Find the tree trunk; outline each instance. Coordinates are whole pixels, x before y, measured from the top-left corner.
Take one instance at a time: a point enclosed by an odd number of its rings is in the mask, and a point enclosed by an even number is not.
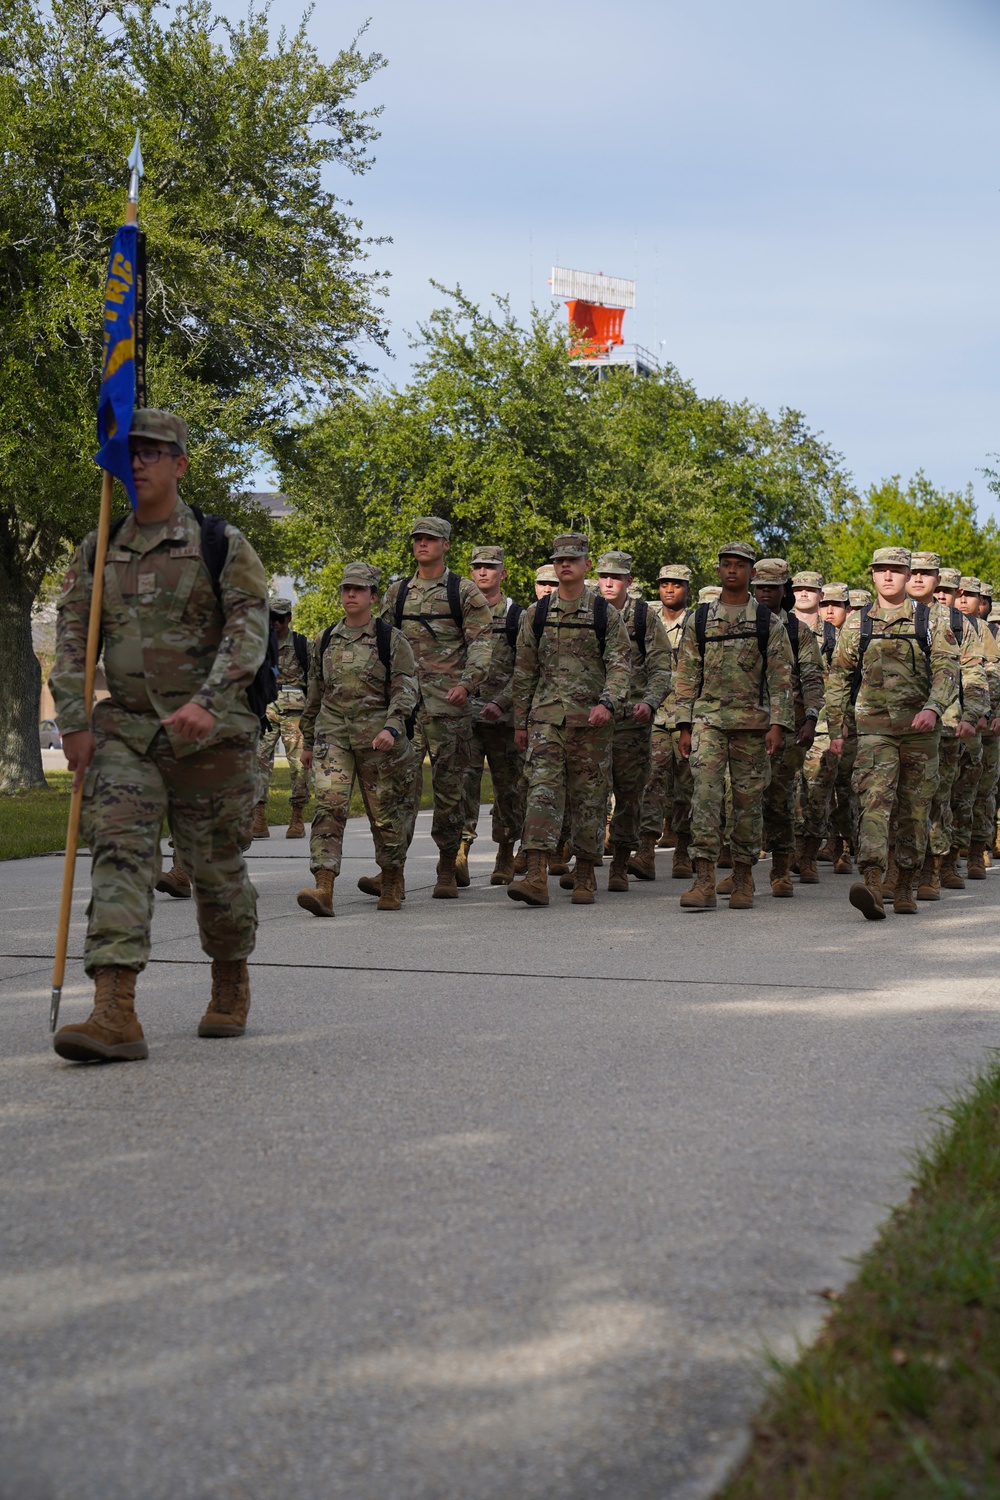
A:
[[[0,559],[0,755],[0,793],[45,785],[39,737],[38,722],[41,685],[41,667],[32,647],[32,594]]]

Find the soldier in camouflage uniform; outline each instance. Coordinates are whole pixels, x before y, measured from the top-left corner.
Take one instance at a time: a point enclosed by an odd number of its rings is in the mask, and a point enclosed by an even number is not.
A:
[[[410,530],[418,569],[409,580],[394,582],[386,593],[381,616],[402,630],[413,652],[422,701],[418,718],[419,742],[430,759],[434,806],[431,834],[439,851],[436,883],[432,893],[434,899],[457,898],[456,862],[462,841],[465,800],[465,777],[472,758],[472,714],[469,699],[487,675],[493,651],[492,616],[486,600],[472,582],[450,572],[444,560],[450,548],[451,525],[447,520],[434,516],[416,518]],[[422,759],[414,776],[413,815],[414,823],[422,792]],[[378,891],[377,883],[363,877],[360,888]]]
[[[548,905],[547,863],[559,840],[568,803],[574,863],[573,904],[592,904],[594,897],[594,867],[603,847],[605,814],[610,785],[614,715],[625,707],[632,667],[628,633],[618,611],[584,585],[589,563],[587,537],[573,532],[554,539],[552,559],[560,580],[558,591],[527,609],[520,624],[513,681],[517,744],[527,752],[528,790],[523,841],[527,857],[527,874],[507,887],[509,897],[534,905]]]
[[[827,683],[827,709],[833,753],[842,753],[846,714],[857,672],[860,685],[855,701],[859,744],[854,780],[861,810],[859,861],[864,880],[851,886],[850,901],[869,921],[885,918],[882,882],[889,856],[889,824],[894,798],[897,806],[897,881],[894,894],[894,911],[914,915],[913,879],[923,862],[929,811],[936,778],[941,719],[954,698],[958,684],[958,648],[948,620],[938,612],[928,616],[929,647],[917,633],[914,602],[905,595],[912,554],[905,548],[891,547],[875,551],[871,566],[879,603],[868,610],[873,632],[862,655],[861,615],[849,618],[840,634]]]
[[[629,858],[639,845],[642,796],[650,775],[652,719],[669,693],[671,677],[670,645],[657,611],[631,596],[631,555],[620,552],[608,552],[598,559],[597,570],[602,596],[621,613],[631,645],[631,683],[625,707],[615,718],[612,757],[612,783],[615,805],[610,827],[612,862],[608,882],[608,891],[628,892],[630,872],[645,880],[655,879],[655,838],[646,838],[641,857],[634,862]]]
[[[798,872],[801,884],[813,884],[819,881],[817,857],[826,834],[831,790],[836,773],[836,758],[828,755],[828,737],[823,733],[818,747],[814,735],[804,756],[802,766],[797,776],[796,853],[789,867]],[[814,636],[824,674],[832,657],[835,636],[822,617],[821,611],[824,582],[822,575],[815,571],[802,571],[791,579],[795,619]]]
[[[473,717],[472,758],[466,776],[462,843],[455,870],[458,885],[469,885],[468,854],[477,832],[484,762],[489,764],[493,788],[492,835],[498,849],[490,884],[507,885],[514,877],[514,844],[521,835],[524,813],[524,758],[515,743],[511,686],[517,630],[523,609],[503,593],[502,584],[506,577],[503,548],[496,546],[474,547],[469,572],[491,610],[493,647],[488,674],[469,699]]]
[[[1000,727],[1000,649],[997,645],[998,626],[991,616],[993,605],[993,586],[982,581],[978,613],[984,636],[988,633],[998,653],[995,660],[987,650],[986,670],[990,693],[990,722],[983,731],[983,771],[973,813],[972,842],[983,845],[983,863],[988,862],[993,851],[994,833],[998,780],[1000,782],[1000,737],[997,732]]]
[[[688,878],[693,872],[689,856],[692,781],[689,762],[679,754],[679,733],[674,724],[673,694],[672,689],[654,715],[651,743],[651,771],[643,795],[640,828],[640,847],[638,859],[648,866],[655,861],[654,849],[666,823],[670,824],[674,848],[672,867],[672,878]],[[692,571],[684,564],[665,564],[659,570],[658,583],[661,605],[660,614],[670,649],[670,668],[673,675],[684,626],[689,613],[687,605]]]
[[[412,795],[417,753],[406,731],[419,699],[414,658],[404,635],[393,627],[382,626],[389,663],[388,673],[379,650],[379,626],[371,619],[378,581],[378,571],[364,563],[351,563],[345,568],[340,589],[346,619],[318,634],[311,646],[307,702],[301,717],[304,768],[314,771],[316,807],[311,829],[310,866],[317,884],[297,894],[297,905],[317,916],[333,917],[333,886],[341,867],[343,840],[353,782],[357,778],[375,845],[381,880],[378,910],[398,911],[404,898],[404,867],[412,818]]]
[[[975,734],[962,740],[958,773],[952,792],[952,839],[955,850],[968,850],[966,879],[985,879],[985,855],[990,838],[982,830],[983,813],[977,830],[975,814],[987,759],[985,746],[992,741],[991,724],[998,706],[997,691],[998,654],[995,640],[979,616],[981,581],[976,577],[967,575],[960,578],[956,606],[964,617],[963,641],[966,632],[976,637],[985,684],[985,690]]]
[[[284,746],[291,773],[291,820],[286,832],[286,840],[305,837],[303,813],[310,795],[309,776],[301,761],[303,743],[300,725],[300,716],[305,705],[308,671],[308,643],[305,636],[291,629],[292,601],[286,597],[271,600],[270,615],[278,646],[277,698],[268,704],[258,754],[258,801],[254,811],[253,838],[260,839],[270,837],[266,814],[266,806],[277,743],[280,738]]]
[[[673,695],[682,756],[690,758],[694,786],[692,804],[692,846],[696,875],[693,886],[681,898],[682,907],[699,911],[716,907],[715,866],[720,850],[720,819],[724,802],[726,769],[730,769],[733,802],[731,910],[753,906],[752,866],[758,859],[762,841],[762,812],[767,758],[780,751],[785,732],[793,733],[792,656],[787,633],[779,618],[768,615],[765,639],[757,621],[766,622],[762,608],[750,598],[749,581],[756,554],[746,542],[731,542],[719,551],[720,599],[696,610],[685,626],[674,677]],[[699,624],[704,629],[704,655],[699,642]]]
[[[824,704],[825,679],[821,654],[815,633],[788,615],[790,575],[788,563],[779,557],[759,560],[754,568],[751,584],[755,599],[781,621],[789,635],[794,666],[792,677],[795,736],[787,735],[770,760],[770,773],[764,795],[763,808],[764,849],[772,853],[771,888],[774,897],[790,897],[795,895],[788,868],[795,843],[794,805],[796,781],[814,737],[816,724]],[[800,867],[800,878],[807,884],[810,865],[814,869],[817,842],[807,841]]]
[[[265,655],[268,637],[267,589],[263,567],[248,541],[233,527],[225,526],[225,559],[218,577],[219,598],[204,558],[200,523],[178,494],[178,482],[187,469],[187,424],[174,414],[144,408],[134,413],[129,439],[138,506],[112,534],[105,565],[102,622],[104,671],[110,696],[95,707],[91,732],[83,687],[96,532],[77,549],[63,582],[58,614],[56,657],[51,679],[68,764],[83,792],[81,832],[93,859],[84,966],[95,982],[95,1007],[86,1022],[62,1026],[53,1042],[57,1054],[72,1061],[136,1060],[149,1055],[134,1005],[136,976],[148,962],[154,886],[160,874],[160,836],[165,815],[180,861],[193,883],[202,948],[212,958],[212,995],[197,1032],[204,1037],[237,1036],[245,1031],[250,995],[246,960],[255,945],[256,897],[242,856],[241,835],[249,836],[259,723],[245,695]]]
[[[557,590],[559,579],[552,564],[545,564],[536,569],[534,586],[536,599],[540,599]]]
[[[852,785],[858,742],[853,706],[848,711],[843,754],[838,758],[830,750],[824,691],[824,703],[813,746],[807,756],[806,774],[811,786],[810,817],[813,823],[812,831],[818,833],[817,824],[821,822],[830,830],[831,856],[836,874],[851,874],[857,845],[858,808]],[[849,588],[844,582],[824,585],[821,607],[822,620],[835,631],[832,648],[824,642],[821,652],[825,676],[829,670],[837,640],[849,614]]]

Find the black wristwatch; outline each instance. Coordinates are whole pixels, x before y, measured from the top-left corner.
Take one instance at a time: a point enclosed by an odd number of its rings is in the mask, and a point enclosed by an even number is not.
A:
[[[400,731],[393,727],[386,725],[386,731],[391,735],[394,740],[399,736]]]

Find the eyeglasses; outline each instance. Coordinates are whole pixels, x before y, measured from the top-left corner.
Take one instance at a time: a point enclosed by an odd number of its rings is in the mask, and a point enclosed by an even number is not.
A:
[[[167,450],[146,448],[138,449],[130,448],[130,462],[134,462],[137,458],[146,467],[155,466],[162,457],[170,458],[176,456]]]

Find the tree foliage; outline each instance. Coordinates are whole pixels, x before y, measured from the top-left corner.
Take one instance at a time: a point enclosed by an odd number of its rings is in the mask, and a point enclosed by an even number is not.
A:
[[[937,551],[945,565],[988,580],[1000,579],[1000,531],[993,520],[979,522],[971,485],[962,493],[937,490],[921,471],[904,486],[897,475],[869,488],[863,496],[855,496],[838,505],[826,531],[830,576],[858,587],[869,587],[871,556],[876,548],[898,544],[910,549]]]

